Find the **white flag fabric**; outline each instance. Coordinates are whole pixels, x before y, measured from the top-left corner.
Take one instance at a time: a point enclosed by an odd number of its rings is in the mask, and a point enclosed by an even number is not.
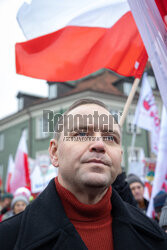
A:
[[[159,88],[162,98],[164,104],[167,110],[167,70],[167,41],[166,36],[167,34],[165,26],[157,6],[154,0],[128,0],[131,10],[137,25],[142,38],[146,48],[149,58],[151,62]]]
[[[20,139],[18,147],[16,152],[15,161],[15,165],[11,181],[11,192],[14,193],[18,187],[26,187],[30,189],[31,188],[30,181],[29,171],[28,162],[28,152],[26,142],[26,131],[24,130]]]
[[[147,130],[151,132],[151,149],[156,155],[158,151],[158,145],[160,126],[160,120],[158,117],[158,111],[157,107],[155,103],[155,99],[153,95],[152,90],[148,81],[146,72],[144,73],[141,87],[139,100],[137,106],[134,119],[134,124],[138,125],[137,126]]]
[[[15,163],[14,165],[14,160],[12,155],[9,155],[8,166],[7,170],[6,179],[5,189],[7,192],[11,192],[11,187],[10,189],[11,183],[11,181],[14,169]]]
[[[72,26],[74,25],[79,26],[108,28],[115,24],[126,12],[130,10],[127,0],[87,0],[83,1],[73,0],[64,0],[60,1],[56,0],[32,0],[30,4],[24,2],[20,8],[17,14],[17,19],[20,26],[24,34],[27,39],[32,39],[46,34],[51,33],[62,28],[66,26]],[[40,6],[40,11],[38,10]]]
[[[161,123],[160,136],[159,144],[159,148],[157,160],[157,163],[155,171],[155,176],[154,178],[152,191],[151,198],[147,212],[147,215],[151,217],[152,217],[153,207],[153,199],[159,191],[165,189],[166,192],[167,190],[166,180],[167,174],[167,162],[166,158],[167,154],[167,115],[165,107],[163,107]]]

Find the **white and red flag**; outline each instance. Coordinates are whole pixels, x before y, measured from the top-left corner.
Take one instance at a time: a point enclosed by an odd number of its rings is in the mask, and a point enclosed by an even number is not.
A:
[[[153,200],[156,195],[157,195],[159,191],[163,190],[167,192],[167,162],[166,158],[167,154],[167,113],[165,107],[163,107],[161,123],[160,134],[159,145],[159,149],[157,158],[157,162],[155,172],[152,191],[151,198],[147,212],[147,214],[148,216],[152,217],[154,208],[153,207]]]
[[[11,181],[14,169],[15,164],[14,163],[13,156],[11,155],[9,155],[8,165],[6,177],[6,184],[5,189],[7,192],[11,192]]]
[[[13,194],[17,188],[22,187],[26,187],[30,189],[31,190],[30,176],[28,164],[28,152],[26,142],[26,131],[23,131],[22,135],[20,139],[18,147],[16,153],[15,160],[15,164],[13,173],[11,181],[10,189]]]
[[[140,95],[136,109],[134,120],[134,124],[135,124],[139,127],[147,130],[151,132],[151,149],[156,155],[158,151],[159,134],[160,128],[160,120],[158,116],[158,111],[152,91],[152,90],[148,81],[147,77],[147,73],[144,73],[140,93]]]
[[[127,76],[141,77],[147,60],[147,53],[127,2],[126,0],[86,0],[82,1],[76,0],[32,0],[30,4],[24,3],[18,12],[17,17],[18,22],[24,34],[28,41],[16,44],[15,50],[16,54],[16,69],[17,73],[36,78],[52,81],[62,81],[75,80],[83,77],[102,68],[108,68],[122,75]]]
[[[165,0],[128,0],[132,13],[134,17],[140,33],[146,48],[151,64],[153,68],[154,72],[158,85],[162,98],[163,102],[167,110],[167,69],[167,29],[167,1]]]

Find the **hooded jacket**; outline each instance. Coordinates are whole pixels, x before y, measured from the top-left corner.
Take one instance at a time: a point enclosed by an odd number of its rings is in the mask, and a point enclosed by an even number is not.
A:
[[[54,180],[53,178],[46,188],[39,196],[39,197],[28,206],[25,211],[1,223],[0,224],[0,249],[5,250],[74,250],[87,249],[87,248],[75,228],[66,215],[60,199],[56,190]],[[115,190],[113,189],[111,200],[113,221],[112,226],[114,250],[162,250],[167,249],[167,236],[159,227],[155,222],[148,218],[137,208],[123,201]]]

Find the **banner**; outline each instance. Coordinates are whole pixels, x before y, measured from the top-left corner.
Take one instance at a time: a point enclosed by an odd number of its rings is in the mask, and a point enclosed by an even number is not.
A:
[[[152,90],[148,81],[146,72],[145,74],[144,72],[140,94],[140,95],[136,109],[135,115],[133,123],[137,125],[139,127],[147,130],[151,132],[151,149],[156,155],[158,151],[159,134],[160,128],[160,120],[158,116],[158,111],[152,91]]]
[[[147,215],[151,217],[154,209],[153,208],[153,200],[156,195],[160,190],[165,190],[167,193],[167,162],[166,158],[167,154],[167,115],[165,107],[163,107],[161,123],[160,136],[159,145],[159,149],[157,159],[157,163],[155,171],[155,176],[154,178],[152,191],[151,198],[147,212]]]
[[[167,69],[167,30],[165,26],[165,22],[167,15],[167,5],[160,0],[146,0],[128,0],[131,10],[137,25],[142,38],[146,48],[149,58],[151,62],[158,85],[162,98],[164,104],[167,110]],[[160,11],[159,13],[158,7],[159,7]],[[156,2],[158,6],[157,8]],[[160,14],[161,11],[161,16]]]
[[[143,176],[144,174],[145,181],[150,183],[151,184],[153,183],[155,175],[156,161],[156,159],[148,158],[144,158],[143,162],[144,164],[144,169],[143,169],[144,171]]]
[[[50,164],[50,160],[49,155],[41,155],[36,158],[35,166],[31,174],[31,183],[32,193],[38,193],[42,191],[48,184],[51,179],[57,176],[57,168],[56,168]]]

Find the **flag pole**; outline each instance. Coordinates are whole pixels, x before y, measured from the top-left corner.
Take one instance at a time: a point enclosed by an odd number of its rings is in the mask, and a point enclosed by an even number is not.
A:
[[[127,100],[125,105],[124,108],[123,113],[120,120],[120,127],[123,127],[124,122],[127,115],[128,111],[133,99],[135,94],[140,81],[140,78],[135,78],[134,82],[133,83],[132,88]]]

